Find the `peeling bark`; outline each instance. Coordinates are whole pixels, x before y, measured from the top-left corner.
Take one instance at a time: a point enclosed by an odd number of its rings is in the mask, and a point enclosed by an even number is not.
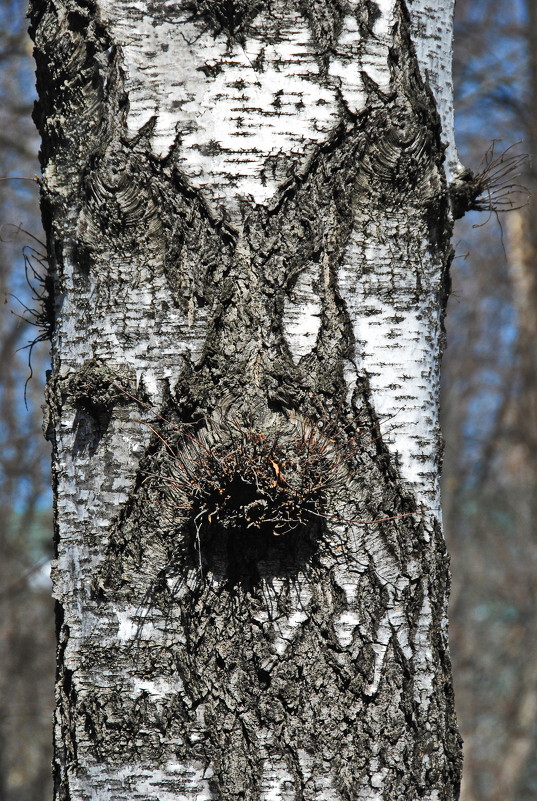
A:
[[[43,210],[55,296],[53,370],[48,389],[56,504],[57,558],[54,573],[59,643],[55,768],[57,801],[85,799],[297,799],[424,799],[452,801],[459,795],[460,745],[454,718],[445,616],[449,569],[439,521],[438,375],[452,227],[448,181],[457,171],[450,126],[449,60],[451,12],[434,12],[424,3],[321,0],[314,3],[229,0],[131,4],[125,0],[34,0],[31,10],[39,95],[36,118],[42,136]]]

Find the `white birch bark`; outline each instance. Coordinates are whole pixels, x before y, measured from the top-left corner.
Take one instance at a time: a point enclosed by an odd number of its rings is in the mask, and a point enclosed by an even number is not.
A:
[[[460,754],[452,703],[445,618],[447,567],[439,520],[438,377],[450,250],[449,181],[459,174],[453,142],[450,72],[452,2],[439,11],[429,2],[369,1],[163,2],[36,0],[31,8],[41,102],[37,117],[43,139],[43,210],[56,286],[53,374],[49,388],[56,496],[57,552],[54,574],[60,644],[56,741],[56,799],[290,800],[457,798]],[[214,524],[177,485],[179,468],[169,452],[194,447],[178,431],[198,420],[193,439],[228,444],[225,425],[280,439],[289,448],[306,429],[325,447],[333,486],[309,508],[298,534],[271,534],[266,525],[238,531]],[[139,417],[168,440],[166,446]]]

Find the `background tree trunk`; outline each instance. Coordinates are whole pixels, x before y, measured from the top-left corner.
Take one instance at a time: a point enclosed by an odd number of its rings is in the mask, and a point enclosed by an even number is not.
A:
[[[491,215],[465,220],[454,237],[460,256],[453,264],[454,301],[448,315],[448,354],[443,366],[443,428],[448,442],[444,472],[444,521],[453,561],[454,584],[450,614],[456,693],[465,750],[461,801],[509,801],[536,796],[537,755],[536,540],[536,359],[534,203],[513,185],[503,208],[523,206],[504,216]],[[489,0],[478,5],[459,0],[455,33],[459,58],[455,64],[458,116],[458,139],[467,163],[478,165],[495,136],[497,156],[509,144],[507,157],[526,152],[531,156],[525,163],[519,155],[518,179],[512,173],[510,183],[520,182],[534,196],[536,77],[536,6],[529,1],[517,6],[503,0]],[[487,127],[475,122],[487,118]]]
[[[452,7],[439,13],[416,1],[409,13],[403,2],[169,2],[137,6],[121,1],[36,0],[31,7],[40,100],[36,115],[42,138],[42,206],[55,289],[53,370],[48,389],[55,489],[57,558],[54,571],[59,643],[56,731],[56,799],[406,799],[456,799],[459,790],[460,746],[454,719],[446,630],[447,560],[439,522],[438,374],[451,234],[448,181],[456,176],[449,76]]]
[[[537,233],[535,229],[535,202],[537,186],[537,172],[535,162],[537,148],[537,7],[527,0],[527,42],[529,61],[529,78],[526,126],[527,144],[531,157],[524,178],[532,202],[510,214],[507,220],[507,259],[512,290],[513,303],[517,313],[518,399],[516,406],[511,402],[509,409],[511,435],[515,441],[512,451],[512,469],[517,477],[522,497],[528,499],[527,503],[520,503],[521,529],[526,535],[533,552],[533,561],[537,561],[537,318]],[[500,801],[515,801],[522,791],[521,784],[535,755],[537,736],[537,587],[534,572],[529,587],[528,600],[532,607],[529,629],[529,647],[525,646],[517,675],[519,684],[511,712],[513,723],[495,785],[495,797]]]

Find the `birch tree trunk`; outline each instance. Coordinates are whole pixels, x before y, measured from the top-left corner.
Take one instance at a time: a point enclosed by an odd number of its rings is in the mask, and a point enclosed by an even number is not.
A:
[[[59,643],[55,751],[56,801],[91,799],[134,801],[408,799],[457,799],[461,745],[455,725],[446,629],[448,565],[439,516],[438,375],[451,248],[450,181],[459,199],[463,188],[452,145],[450,69],[452,5],[396,0],[160,0],[32,0],[31,11],[39,96],[36,117],[42,137],[42,207],[55,286],[53,368],[48,390],[56,504],[55,592]]]

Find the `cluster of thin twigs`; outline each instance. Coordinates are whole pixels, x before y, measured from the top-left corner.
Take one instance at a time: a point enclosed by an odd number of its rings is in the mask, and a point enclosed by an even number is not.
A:
[[[302,527],[316,517],[324,517],[328,493],[346,478],[350,456],[357,450],[356,438],[337,443],[334,430],[320,430],[305,419],[271,420],[265,427],[246,425],[227,413],[206,418],[196,434],[184,430],[174,447],[156,432],[166,446],[168,453],[168,477],[165,483],[169,503],[183,515],[195,520],[197,526],[218,526],[227,530],[266,530],[276,536],[288,534]]]
[[[527,154],[515,152],[520,142],[515,143],[504,150],[498,155],[495,151],[499,140],[493,140],[490,146],[484,155],[473,179],[479,194],[472,204],[472,208],[477,211],[501,212],[520,208],[526,204],[528,193],[526,188],[516,180],[521,176],[521,168],[528,158]]]
[[[161,504],[176,521],[194,521],[198,538],[202,530],[208,528],[239,532],[262,530],[276,536],[290,534],[320,519],[360,525],[374,524],[414,515],[410,512],[369,520],[353,520],[328,512],[329,496],[347,484],[354,459],[363,446],[357,434],[342,433],[336,422],[329,422],[327,417],[319,421],[321,427],[297,415],[285,419],[280,416],[243,422],[226,407],[213,415],[200,419],[197,424],[175,425],[157,412],[156,416],[172,433],[168,438],[147,422],[141,420],[165,446],[165,453],[159,456],[159,470],[149,472],[143,484],[152,486],[159,499],[147,498],[148,502]],[[155,414],[155,409],[113,382],[115,388]]]
[[[51,338],[53,322],[51,305],[52,301],[51,278],[46,254],[37,247],[44,249],[44,244],[29,232],[17,226],[9,226],[15,228],[16,233],[21,232],[35,241],[36,246],[24,246],[23,255],[26,281],[32,293],[31,300],[35,302],[35,307],[29,307],[14,294],[10,292],[10,297],[14,298],[24,309],[23,314],[12,313],[28,324],[38,328],[39,332],[35,339],[24,347],[31,348],[38,342]],[[0,233],[0,241],[4,241],[1,232]]]
[[[14,294],[10,293],[10,297],[17,301],[23,309],[22,314],[11,310],[14,315],[29,325],[37,329],[37,335],[19,350],[28,349],[28,360],[29,374],[25,384],[25,402],[27,386],[33,375],[32,364],[32,354],[34,346],[42,341],[51,340],[54,324],[53,293],[52,289],[53,281],[46,256],[43,251],[45,247],[41,241],[27,231],[17,226],[8,226],[15,228],[16,234],[20,231],[35,241],[36,246],[24,246],[23,255],[26,281],[32,293],[31,299],[35,305],[30,307]],[[3,241],[2,232],[0,232],[0,241]]]

